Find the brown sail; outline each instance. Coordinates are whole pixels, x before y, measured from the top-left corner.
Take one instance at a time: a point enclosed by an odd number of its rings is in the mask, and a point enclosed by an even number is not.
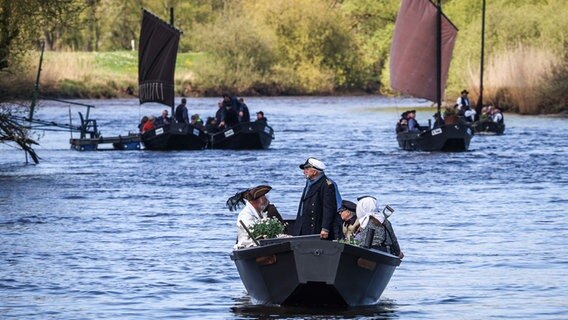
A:
[[[180,36],[181,32],[144,9],[140,35],[139,46],[139,96],[140,104],[148,102],[156,102],[173,107],[175,95],[174,90],[174,80],[175,66]]]
[[[399,92],[420,98],[424,98],[433,101],[437,101],[437,90],[436,81],[438,72],[436,59],[437,47],[437,17],[438,9],[436,5],[429,0],[403,0],[396,22],[394,31],[390,57],[391,87]],[[454,45],[457,35],[457,29],[446,16],[442,15],[441,32],[441,88],[445,87]]]

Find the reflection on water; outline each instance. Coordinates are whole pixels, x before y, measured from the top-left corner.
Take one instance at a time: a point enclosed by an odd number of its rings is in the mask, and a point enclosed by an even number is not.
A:
[[[499,137],[473,137],[469,152],[455,153],[406,152],[398,149],[393,127],[401,112],[423,102],[372,97],[344,97],[306,98],[246,98],[251,113],[262,109],[276,134],[270,150],[252,151],[207,150],[190,152],[153,152],[143,151],[79,152],[68,149],[69,132],[48,132],[36,149],[43,159],[40,165],[24,165],[24,154],[0,143],[0,310],[2,319],[149,319],[153,318],[246,319],[410,318],[437,319],[524,318],[555,319],[567,317],[568,198],[568,121],[563,118],[506,116],[507,133]],[[256,306],[249,300],[229,253],[235,241],[236,215],[225,208],[225,200],[239,190],[260,184],[271,184],[270,199],[287,219],[295,216],[304,181],[298,165],[313,155],[325,161],[328,175],[337,182],[344,199],[353,200],[362,195],[376,195],[381,205],[390,204],[396,211],[391,220],[405,256],[382,296],[380,305],[369,308],[341,309],[310,309]],[[135,130],[141,115],[159,114],[163,107],[149,104],[141,106],[134,100],[93,101],[97,106],[92,112],[105,137]],[[48,104],[41,107],[38,118],[67,123],[68,106]],[[217,99],[189,99],[190,112],[206,117],[215,113]],[[418,109],[418,121],[425,124],[434,111]]]
[[[346,308],[312,307],[308,308],[296,307],[268,306],[256,305],[252,305],[250,299],[246,295],[239,299],[235,299],[235,306],[230,309],[238,319],[300,319],[358,319],[365,317],[376,319],[389,319],[397,317],[397,306],[395,302],[388,299],[382,299],[379,304],[373,306]]]

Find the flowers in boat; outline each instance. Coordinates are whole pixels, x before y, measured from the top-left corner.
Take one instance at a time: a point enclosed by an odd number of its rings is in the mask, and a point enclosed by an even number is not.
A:
[[[285,228],[285,224],[281,223],[277,218],[272,217],[270,218],[263,218],[256,222],[251,228],[251,232],[252,236],[256,239],[266,239],[275,238],[279,235],[283,233]]]
[[[360,233],[355,234],[357,235],[351,235],[347,238],[342,239],[337,242],[342,243],[349,244],[355,246],[360,246],[361,244],[361,238]]]

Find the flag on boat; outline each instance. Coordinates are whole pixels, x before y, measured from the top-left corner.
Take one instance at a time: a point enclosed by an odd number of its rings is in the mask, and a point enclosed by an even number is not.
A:
[[[437,101],[437,88],[436,84],[437,74],[437,20],[439,7],[430,0],[403,0],[396,22],[394,31],[390,57],[390,75],[391,87],[399,92],[419,98],[423,98],[433,101]],[[441,76],[442,100],[454,46],[458,30],[446,16],[441,14]]]
[[[157,17],[148,11],[143,10],[143,16],[140,34],[139,47],[139,96],[140,104],[148,102],[156,102],[173,107],[175,98],[174,87],[174,77],[176,60],[180,36],[180,31]]]

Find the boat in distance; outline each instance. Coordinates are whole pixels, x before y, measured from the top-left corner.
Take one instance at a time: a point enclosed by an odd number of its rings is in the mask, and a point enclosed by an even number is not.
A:
[[[231,254],[242,281],[248,293],[256,304],[292,306],[323,306],[344,307],[365,306],[377,304],[392,275],[401,262],[399,257],[374,249],[369,249],[335,241],[321,240],[318,235],[302,236],[261,240],[259,246],[235,250]]]
[[[210,138],[208,147],[211,149],[222,149],[245,150],[268,149],[274,137],[274,132],[272,128],[265,123],[267,122],[254,121],[256,122],[242,122],[232,127],[219,132],[210,134]]]

